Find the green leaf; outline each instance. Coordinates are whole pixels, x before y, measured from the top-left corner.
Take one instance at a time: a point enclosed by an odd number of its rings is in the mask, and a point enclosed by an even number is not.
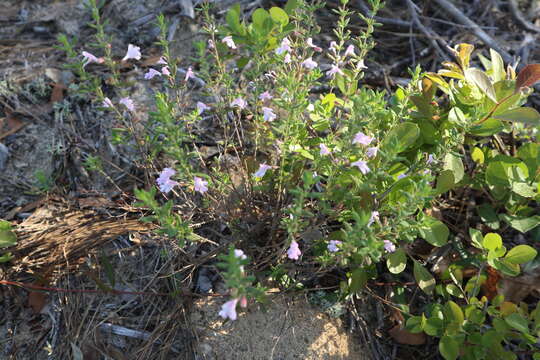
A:
[[[485,73],[480,70],[474,68],[470,68],[465,71],[465,78],[470,82],[477,86],[486,96],[494,102],[497,103],[497,99],[496,97],[495,90],[491,81]]]
[[[446,303],[445,308],[445,319],[447,319],[451,322],[452,322],[461,326],[463,323],[464,319],[464,315],[462,310],[461,307],[454,302],[450,300]]]
[[[459,344],[453,337],[446,335],[441,338],[441,339],[439,343],[439,350],[440,354],[444,357],[445,360],[456,360],[459,355]]]
[[[282,9],[278,7],[273,7],[269,10],[271,18],[277,23],[279,23],[283,26],[286,26],[289,22],[289,17],[286,12]]]
[[[467,125],[467,121],[465,116],[463,112],[460,108],[456,107],[454,107],[449,111],[448,116],[448,121],[452,123],[460,126],[464,126]]]
[[[356,293],[360,290],[366,285],[367,281],[367,277],[366,270],[363,268],[357,268],[357,269],[353,271],[350,277],[349,281],[349,290],[351,294]]]
[[[440,247],[447,243],[449,234],[449,230],[445,224],[440,221],[430,217],[427,217],[421,230],[423,234],[424,239],[431,244],[435,246]]]
[[[240,14],[241,12],[239,3],[237,3],[232,6],[231,6],[227,12],[226,17],[226,21],[229,26],[236,34],[243,35],[245,31],[243,27],[240,22]]]
[[[493,118],[503,120],[503,121],[518,122],[532,125],[536,126],[540,124],[540,113],[533,108],[529,107],[521,107],[517,108],[511,109],[497,115],[493,115]]]
[[[444,164],[443,169],[447,170],[451,170],[454,176],[455,182],[458,183],[463,179],[464,173],[464,166],[462,161],[461,158],[451,153],[447,153],[444,159]]]
[[[390,254],[389,255],[386,262],[388,268],[390,272],[394,274],[398,274],[405,270],[407,261],[407,258],[405,253],[403,249],[399,248],[396,251]]]
[[[442,170],[437,179],[435,192],[440,195],[444,193],[453,188],[455,184],[455,180],[453,171],[451,170]]]
[[[481,124],[476,125],[469,129],[469,133],[476,136],[490,136],[498,133],[504,129],[504,125],[499,119],[489,118]]]
[[[499,219],[495,211],[491,205],[487,203],[481,205],[477,207],[477,212],[483,222],[492,229],[495,230],[499,229],[500,225]]]
[[[482,243],[484,248],[490,250],[495,250],[502,247],[502,239],[500,235],[495,233],[489,233],[484,236],[483,243]]]
[[[431,294],[435,288],[436,282],[434,278],[429,271],[424,268],[420,263],[414,260],[414,268],[413,270],[414,276],[421,289],[427,294]]]
[[[492,77],[495,82],[502,80],[506,77],[506,73],[504,67],[504,63],[502,58],[500,54],[496,51],[492,49],[490,49],[491,61],[492,66],[491,71],[492,69]]]
[[[262,8],[258,8],[253,12],[252,17],[252,22],[257,29],[260,30],[264,29],[264,24],[266,19],[270,18],[270,14],[264,9]]]
[[[435,317],[431,317],[426,320],[426,321],[423,327],[423,331],[427,334],[431,336],[440,336],[444,328],[444,321],[441,319]]]
[[[530,142],[523,145],[518,149],[517,154],[520,159],[525,163],[529,170],[529,178],[533,179],[535,175],[540,164],[540,145],[534,142]]]
[[[472,153],[471,151],[471,156],[472,160],[476,162],[476,163],[483,164],[485,160],[485,157],[483,152],[480,148],[476,147],[474,147]]]
[[[483,249],[483,238],[482,233],[478,230],[473,228],[469,228],[469,234],[471,238],[471,242],[473,246],[479,249]]]
[[[500,271],[505,275],[513,277],[518,276],[520,273],[520,266],[509,262],[504,259],[493,259],[493,260],[490,264],[491,266]]]
[[[532,260],[537,256],[537,250],[536,250],[530,246],[526,245],[519,245],[509,250],[504,259],[510,263],[515,264],[523,264]]]
[[[511,314],[504,318],[505,322],[510,326],[515,329],[523,333],[528,334],[529,332],[528,321],[520,314],[516,312]]]
[[[299,1],[297,0],[288,0],[284,8],[285,12],[290,15],[292,15],[299,5]]]
[[[423,331],[422,320],[423,320],[421,316],[411,316],[406,322],[406,329],[412,333],[419,333]]]
[[[3,248],[15,245],[17,244],[17,239],[16,234],[12,231],[12,227],[10,223],[9,222],[4,220],[0,220],[0,248]]]
[[[525,233],[537,227],[540,223],[540,216],[536,215],[537,216],[525,217],[511,216],[507,214],[503,214],[499,216],[505,221],[510,224],[513,228],[523,233]]]
[[[419,127],[415,124],[411,122],[403,122],[392,129],[386,137],[383,145],[391,152],[398,153],[402,152],[413,145],[419,136],[420,135],[420,131]]]
[[[2,263],[10,261],[13,257],[13,256],[10,252],[6,253],[1,256],[0,257],[0,263]]]
[[[536,196],[535,188],[523,182],[513,182],[511,186],[512,191],[517,194],[524,197],[528,198],[532,198]]]

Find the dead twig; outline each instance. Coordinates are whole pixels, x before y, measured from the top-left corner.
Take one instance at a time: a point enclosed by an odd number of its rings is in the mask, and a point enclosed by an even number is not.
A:
[[[538,27],[533,24],[526,19],[519,9],[519,8],[518,4],[516,0],[508,0],[508,4],[509,6],[510,12],[512,15],[517,24],[525,30],[537,33],[540,33],[540,27]]]
[[[500,46],[498,42],[495,40],[482,29],[476,23],[471,20],[462,12],[455,6],[450,2],[446,0],[435,0],[436,3],[458,22],[464,25],[469,26],[474,35],[484,42],[488,46],[498,52],[506,63],[511,63],[513,60],[512,56]]]

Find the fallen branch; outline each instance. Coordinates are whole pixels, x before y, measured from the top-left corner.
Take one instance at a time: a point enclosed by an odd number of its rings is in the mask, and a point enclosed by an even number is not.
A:
[[[442,8],[449,13],[449,15],[455,19],[458,23],[469,26],[476,37],[483,41],[486,45],[495,50],[502,56],[503,60],[507,63],[512,63],[513,57],[507,52],[488,34],[483,30],[477,24],[471,20],[465,15],[457,8],[453,4],[446,0],[435,0],[436,3]]]
[[[536,26],[527,20],[524,15],[520,11],[516,0],[509,0],[508,2],[510,11],[515,20],[519,26],[520,26],[524,29],[531,32],[540,33],[540,28]]]

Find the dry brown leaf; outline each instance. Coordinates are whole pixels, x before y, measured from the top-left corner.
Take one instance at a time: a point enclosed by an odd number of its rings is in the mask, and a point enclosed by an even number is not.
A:
[[[50,98],[50,102],[53,103],[59,102],[63,100],[64,96],[64,92],[65,86],[59,83],[54,83],[52,91]]]
[[[389,335],[397,342],[401,344],[414,345],[423,345],[426,341],[426,336],[424,332],[418,333],[412,333],[404,328],[403,328],[398,324],[392,328],[388,331]]]
[[[40,313],[46,304],[47,302],[47,294],[43,292],[31,291],[30,291],[28,295],[28,306],[32,308],[33,312],[36,314]]]
[[[13,114],[9,109],[5,108],[4,110],[7,115],[5,118],[0,118],[0,140],[16,132],[22,128],[26,125],[25,123],[15,116]]]

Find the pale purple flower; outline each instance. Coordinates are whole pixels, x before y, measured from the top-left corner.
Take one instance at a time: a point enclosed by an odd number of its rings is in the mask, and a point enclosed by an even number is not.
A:
[[[373,138],[361,132],[358,132],[355,136],[352,142],[354,144],[359,144],[367,146],[368,145],[373,141]]]
[[[353,50],[355,50],[354,45],[349,45],[346,50],[344,54],[344,57],[350,56],[354,56],[355,55],[355,51]]]
[[[133,59],[140,60],[141,58],[141,56],[140,47],[130,44],[128,44],[128,49],[126,54],[122,61],[127,61],[125,60]]]
[[[319,143],[320,151],[320,155],[322,156],[329,155],[331,152],[329,148],[323,143],[321,143],[320,145]]]
[[[300,255],[301,255],[301,250],[300,252],[299,246],[297,242],[293,240],[290,245],[289,249],[287,251],[288,258],[294,260],[298,260]]]
[[[341,74],[339,75],[344,75],[343,71],[339,68],[337,64],[333,64],[329,70],[326,73],[327,76],[332,77],[337,73]]]
[[[159,186],[160,190],[164,193],[169,193],[167,192],[171,191],[174,186],[178,185],[178,182],[171,180],[170,177],[174,175],[176,173],[174,169],[168,168],[164,168],[161,173],[156,182]]]
[[[211,108],[204,103],[199,101],[196,105],[197,106],[198,114],[200,115],[205,111],[210,109]]]
[[[100,64],[104,62],[104,59],[102,58],[98,58],[92,54],[88,52],[84,51],[82,51],[82,55],[85,59],[85,65],[90,64],[88,63],[94,62]]]
[[[234,49],[236,49],[237,48],[233,40],[232,36],[227,36],[221,40],[223,41],[222,42],[226,44],[229,48]]]
[[[208,41],[208,46],[210,49],[214,49],[215,46],[213,41],[214,40],[210,39]]]
[[[195,176],[194,179],[194,189],[195,191],[201,193],[199,194],[204,194],[208,189],[207,184],[208,186],[208,182],[203,179],[199,177]]]
[[[263,93],[259,95],[259,99],[263,101],[270,100],[274,97],[268,92],[270,91],[266,91],[264,92]]]
[[[189,67],[186,72],[185,79],[183,80],[187,82],[190,79],[194,77],[195,73],[193,71],[191,67]]]
[[[132,100],[128,97],[124,97],[119,100],[119,103],[123,105],[130,111],[134,112],[135,110],[135,106],[133,100]]]
[[[383,240],[384,244],[384,248],[387,252],[391,253],[395,252],[396,249],[395,244],[388,240]]]
[[[292,62],[292,58],[290,54],[288,53],[287,53],[284,58],[284,60],[283,60],[285,64],[291,63]]]
[[[363,70],[369,68],[365,65],[364,60],[365,59],[360,59],[362,60],[358,61],[356,68],[358,70]]]
[[[368,222],[367,226],[371,226],[376,220],[379,220],[379,212],[377,211],[372,211],[370,218]]]
[[[366,162],[361,160],[351,163],[351,166],[357,166],[361,173],[365,175],[370,172],[370,170]]]
[[[437,161],[434,158],[433,154],[429,154],[426,163],[427,164],[429,165],[434,163]]]
[[[335,41],[331,41],[329,48],[329,50],[333,51],[334,53],[337,52],[337,46],[338,46],[336,42]]]
[[[161,56],[159,60],[158,60],[156,64],[163,65],[167,65],[167,61],[166,61],[165,57]]]
[[[310,47],[314,49],[314,51],[321,52],[322,50],[323,49],[313,44],[313,41],[311,37],[306,40],[306,44]]]
[[[228,318],[233,321],[237,319],[236,307],[239,300],[240,299],[232,299],[223,304],[220,313],[219,311],[219,316],[220,316],[224,319]]]
[[[286,52],[291,51],[291,44],[288,38],[284,38],[281,42],[280,46],[277,48],[276,48],[275,52],[277,55],[281,55]]]
[[[376,157],[378,152],[378,147],[369,147],[366,151],[366,155],[370,158]]]
[[[234,254],[236,258],[239,258],[243,260],[247,259],[247,257],[242,250],[238,249],[234,249]]]
[[[264,177],[267,171],[272,168],[271,166],[264,163],[259,165],[259,169],[253,174],[253,177],[257,178],[261,178]]]
[[[145,72],[144,79],[149,80],[156,76],[161,76],[161,73],[158,71],[152,68],[150,68],[146,74]]]
[[[398,180],[402,179],[408,176],[404,173],[401,174],[400,173],[397,177]]]
[[[273,109],[266,107],[262,107],[263,113],[263,117],[264,121],[266,121],[271,122],[275,120],[277,116],[273,111]]]
[[[313,61],[311,57],[310,57],[303,61],[301,65],[306,68],[311,70],[317,67],[317,63],[314,61]]]
[[[114,106],[111,100],[107,97],[105,97],[102,103],[102,106],[108,108],[110,108],[114,107]]]
[[[340,250],[338,247],[342,242],[338,240],[330,240],[327,246],[328,251],[332,252],[336,252]]]
[[[243,109],[247,106],[247,102],[243,99],[240,97],[239,97],[235,99],[230,103],[231,108],[232,107],[237,107],[241,109]]]
[[[162,67],[161,71],[163,75],[168,76],[170,75],[170,71],[168,66],[163,66],[165,67]]]

